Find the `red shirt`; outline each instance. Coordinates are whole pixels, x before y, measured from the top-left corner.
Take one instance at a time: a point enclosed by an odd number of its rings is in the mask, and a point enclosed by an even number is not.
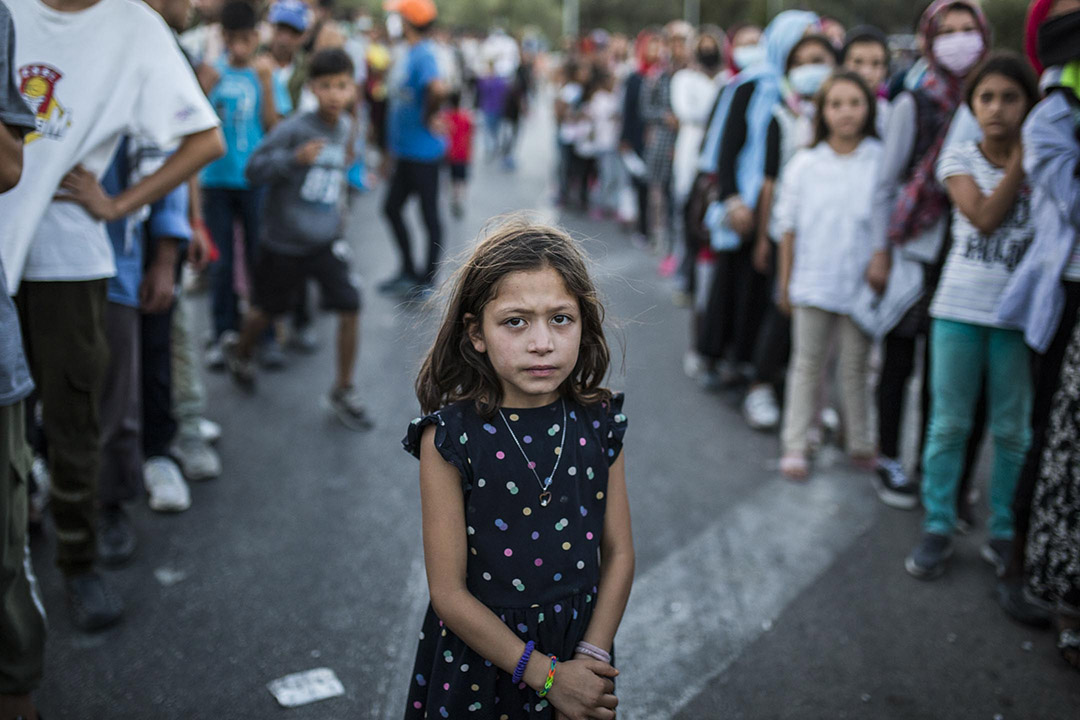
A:
[[[448,111],[446,119],[449,129],[449,146],[447,156],[449,163],[464,164],[469,162],[471,157],[471,146],[473,131],[473,121],[469,112],[461,109]]]

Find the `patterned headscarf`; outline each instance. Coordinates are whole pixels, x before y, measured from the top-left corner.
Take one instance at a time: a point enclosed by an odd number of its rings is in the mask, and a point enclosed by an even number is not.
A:
[[[933,53],[933,42],[940,31],[940,23],[947,12],[958,7],[968,10],[973,14],[984,41],[984,56],[990,45],[989,25],[977,0],[937,0],[925,11],[920,24],[920,31],[925,41],[926,57],[929,67],[917,91],[930,101],[931,112],[922,117],[923,113],[917,113],[917,136],[934,135],[935,139],[923,156],[916,159],[910,178],[901,189],[889,224],[888,239],[895,244],[903,244],[915,238],[933,226],[948,209],[948,199],[945,191],[936,178],[935,168],[956,110],[962,100],[963,78],[954,76],[939,64]]]

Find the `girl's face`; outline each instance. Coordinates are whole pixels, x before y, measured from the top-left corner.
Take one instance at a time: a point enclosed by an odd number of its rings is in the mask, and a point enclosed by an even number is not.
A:
[[[999,74],[990,74],[983,78],[976,87],[972,96],[972,110],[986,138],[991,139],[1010,139],[1019,135],[1024,118],[1028,110],[1028,99],[1022,87],[1012,79]]]
[[[885,81],[887,72],[887,59],[886,49],[879,43],[872,41],[854,43],[849,47],[845,56],[845,68],[853,71],[860,75],[871,89],[875,89],[881,86]]]
[[[819,42],[811,42],[807,41],[796,49],[791,58],[790,65],[791,70],[804,65],[811,65],[822,64],[834,67],[836,63],[835,54]]]
[[[956,8],[947,11],[942,17],[935,37],[939,37],[955,33],[970,32],[979,32],[980,30],[978,23],[972,12],[966,9]]]
[[[824,121],[831,138],[844,141],[859,139],[863,134],[869,110],[865,93],[853,81],[837,80],[829,89],[824,99],[823,108]]]
[[[471,314],[464,319],[473,325],[468,334],[475,351],[486,354],[502,385],[504,406],[526,408],[547,405],[558,399],[559,389],[577,365],[582,329],[580,306],[577,298],[570,294],[560,274],[549,266],[535,270],[509,273],[499,283],[496,296],[484,307],[479,324]]]

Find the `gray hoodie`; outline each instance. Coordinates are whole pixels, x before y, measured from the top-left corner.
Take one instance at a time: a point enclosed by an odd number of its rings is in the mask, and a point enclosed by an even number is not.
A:
[[[350,120],[343,113],[335,127],[328,126],[314,111],[295,115],[281,122],[263,139],[250,158],[246,168],[247,179],[254,185],[267,185],[263,216],[263,243],[269,250],[288,255],[305,255],[340,238],[343,232],[347,146],[350,135]],[[302,166],[295,157],[298,148],[309,141],[321,138],[327,142],[313,165]]]

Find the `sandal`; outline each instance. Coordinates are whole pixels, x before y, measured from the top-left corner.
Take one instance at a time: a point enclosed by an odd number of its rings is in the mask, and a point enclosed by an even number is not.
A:
[[[1080,670],[1080,630],[1076,629],[1064,629],[1059,632],[1058,636],[1057,647],[1063,659],[1071,666],[1075,669]]]
[[[779,464],[779,468],[784,477],[793,481],[804,481],[808,478],[809,472],[809,464],[805,455],[801,453],[793,452],[784,455],[781,459]]]

